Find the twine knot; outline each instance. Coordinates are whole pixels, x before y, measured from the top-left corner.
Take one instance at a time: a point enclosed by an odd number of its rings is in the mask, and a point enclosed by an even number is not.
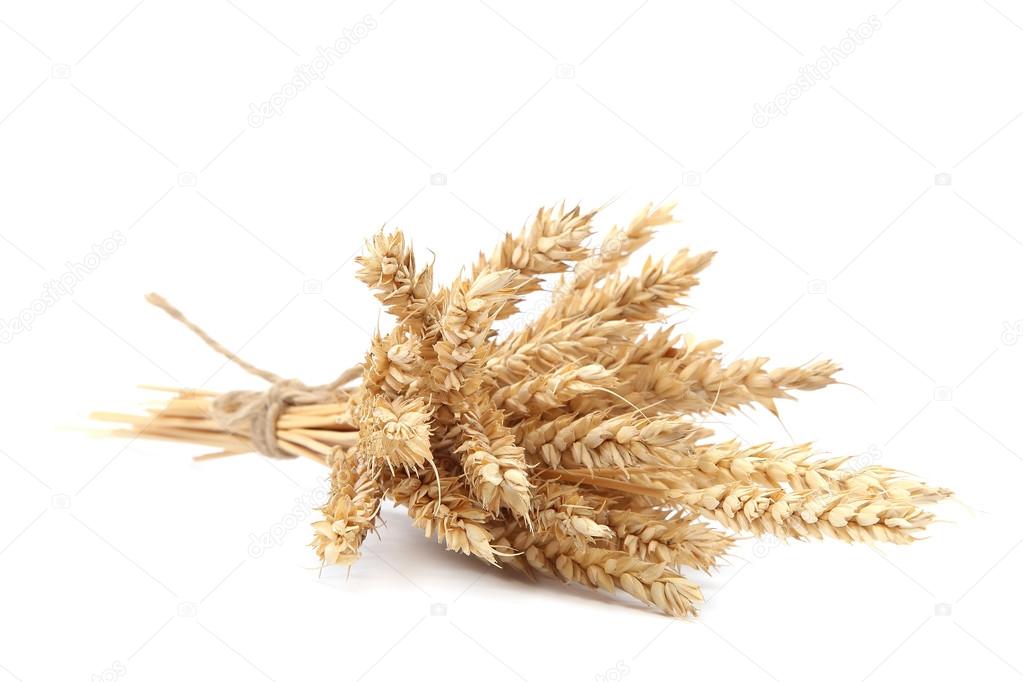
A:
[[[287,406],[328,402],[336,397],[330,385],[309,387],[294,378],[274,382],[267,391],[236,390],[222,394],[212,402],[211,417],[228,432],[241,435],[247,434],[258,452],[269,457],[283,459],[297,457],[280,446],[276,433],[277,420]]]

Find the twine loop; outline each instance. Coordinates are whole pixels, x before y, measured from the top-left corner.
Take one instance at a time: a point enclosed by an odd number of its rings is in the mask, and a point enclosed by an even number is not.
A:
[[[211,348],[247,372],[270,383],[270,387],[264,391],[239,390],[223,393],[214,399],[211,406],[211,416],[225,431],[237,435],[247,435],[258,452],[271,458],[289,459],[297,456],[282,448],[277,437],[277,420],[288,406],[324,403],[339,399],[344,393],[341,387],[362,375],[362,365],[356,365],[345,370],[331,383],[309,386],[296,379],[286,379],[274,373],[257,367],[243,360],[214,339],[158,294],[151,293],[146,296],[147,301],[159,308],[191,330]]]

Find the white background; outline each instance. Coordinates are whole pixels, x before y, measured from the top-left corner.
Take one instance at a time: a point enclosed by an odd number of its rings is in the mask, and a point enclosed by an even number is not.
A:
[[[0,317],[5,323],[0,362],[0,680],[317,679],[676,679],[1013,679],[1021,675],[1019,485],[1023,447],[1018,386],[1023,362],[1023,207],[1021,201],[1023,9],[1010,1],[861,3],[645,2],[598,3],[420,2],[313,3],[129,0],[120,3],[0,3]],[[383,223],[404,227],[444,280],[537,208],[563,198],[592,207],[613,199],[601,220],[605,228],[650,201],[676,200],[682,224],[665,230],[650,253],[667,253],[683,244],[720,253],[677,321],[700,338],[724,338],[728,357],[762,354],[786,365],[825,355],[841,361],[847,383],[782,406],[782,421],[755,411],[722,424],[751,442],[816,440],[823,451],[882,461],[958,491],[928,541],[906,548],[742,542],[728,568],[698,579],[708,599],[698,620],[674,621],[630,603],[545,581],[535,584],[439,549],[393,510],[352,571],[318,570],[307,524],[325,473],[309,462],[276,463],[254,455],[196,466],[197,447],[91,438],[80,430],[90,409],[132,409],[155,395],[134,388],[139,382],[232,389],[258,385],[141,300],[147,290],[160,291],[246,359],[315,383],[360,359],[373,326],[390,324],[352,273],[362,238]],[[318,80],[257,127],[249,126],[250,105],[270,99],[304,65],[369,14],[376,26]],[[753,125],[754,104],[770,101],[872,14],[881,26],[763,128]],[[39,304],[49,281],[74,279],[73,290]],[[124,242],[98,264],[88,253],[118,233]],[[281,541],[253,557],[250,539],[272,531]]]

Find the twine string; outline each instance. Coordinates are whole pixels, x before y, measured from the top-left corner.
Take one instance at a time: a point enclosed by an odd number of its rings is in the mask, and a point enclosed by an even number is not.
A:
[[[245,435],[246,428],[255,449],[265,456],[282,459],[296,457],[280,447],[276,433],[277,420],[286,407],[294,405],[306,405],[337,400],[339,388],[362,375],[362,365],[356,365],[345,370],[334,380],[326,384],[309,386],[296,379],[286,379],[273,372],[259,368],[244,360],[213,338],[160,295],[152,292],[146,296],[146,300],[192,331],[212,349],[243,370],[270,383],[270,388],[264,391],[238,390],[220,394],[211,405],[211,417],[223,428],[234,435]]]

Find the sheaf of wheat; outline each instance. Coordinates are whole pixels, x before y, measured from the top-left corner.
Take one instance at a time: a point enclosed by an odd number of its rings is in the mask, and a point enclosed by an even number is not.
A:
[[[624,273],[626,260],[672,220],[671,206],[646,207],[628,225],[616,226],[593,245],[595,213],[562,207],[544,208],[516,235],[510,234],[445,287],[435,285],[432,266],[419,263],[403,232],[382,230],[369,239],[357,273],[395,320],[388,333],[376,333],[364,360],[325,386],[309,386],[254,367],[224,348],[158,295],[148,298],[243,368],[269,382],[268,390],[222,393],[182,389],[160,407],[139,415],[100,413],[94,417],[127,425],[114,434],[199,443],[215,449],[202,459],[254,452],[279,458],[306,457],[329,467],[331,494],[312,530],[312,547],[324,564],[352,565],[375,526],[385,497],[406,510],[413,525],[448,548],[490,563],[611,592],[621,591],[672,616],[694,615],[702,594],[687,572],[712,570],[739,536],[767,534],[798,540],[911,543],[935,517],[926,507],[952,494],[879,465],[854,470],[843,457],[816,458],[810,445],[777,446],[714,440],[706,417],[759,407],[776,414],[778,401],[830,385],[839,367],[828,360],[772,369],[762,357],[726,362],[714,340],[699,340],[663,320],[683,303],[714,254],[681,251],[666,259],[646,259],[637,275]],[[500,338],[497,328],[517,314],[525,296],[549,291],[549,306]]]

